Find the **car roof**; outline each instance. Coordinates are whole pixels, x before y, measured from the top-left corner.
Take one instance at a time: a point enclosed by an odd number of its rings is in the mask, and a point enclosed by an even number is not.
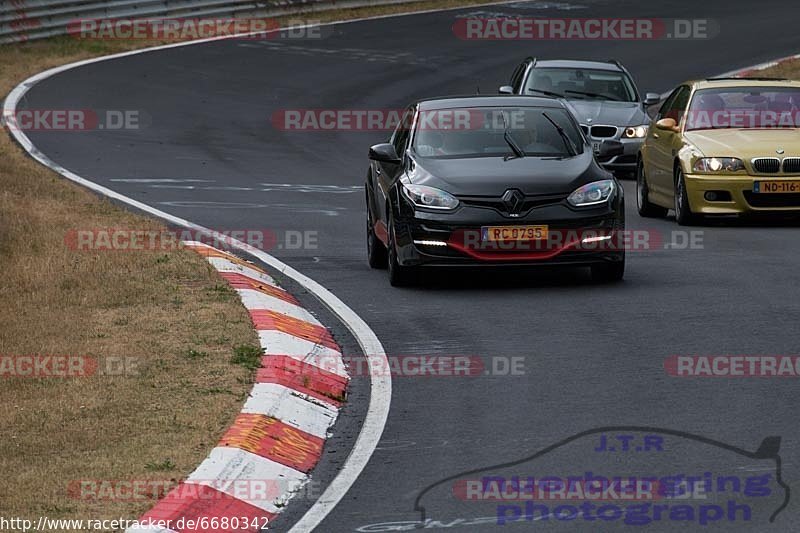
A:
[[[612,62],[580,60],[537,60],[535,64],[534,68],[542,67],[561,68],[581,68],[602,70],[615,71],[623,71],[618,64]]]
[[[777,87],[788,87],[800,89],[800,81],[786,79],[770,78],[710,78],[703,80],[695,80],[687,82],[686,84],[692,86],[696,89],[721,88],[754,87],[772,88]]]
[[[469,96],[450,96],[425,99],[418,102],[420,111],[440,109],[446,109],[470,107],[506,107],[510,106],[531,107],[565,108],[559,100],[546,97],[511,95],[471,95]]]

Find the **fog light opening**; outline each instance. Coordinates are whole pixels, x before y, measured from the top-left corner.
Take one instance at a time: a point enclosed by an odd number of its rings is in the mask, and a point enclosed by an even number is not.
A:
[[[715,191],[705,191],[704,196],[705,200],[711,202],[727,202],[732,201],[731,194],[727,191]]]

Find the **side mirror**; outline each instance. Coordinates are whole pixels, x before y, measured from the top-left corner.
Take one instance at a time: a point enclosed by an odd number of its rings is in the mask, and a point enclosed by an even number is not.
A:
[[[672,118],[664,118],[657,121],[655,125],[657,129],[669,131],[674,132],[678,132],[678,126],[676,121]]]
[[[602,158],[616,156],[624,154],[624,146],[621,142],[613,140],[605,140],[601,142],[598,150],[597,155]]]
[[[369,159],[375,161],[394,164],[400,164],[400,159],[394,147],[391,143],[380,143],[369,148]]]
[[[646,93],[644,101],[644,106],[652,106],[658,104],[661,100],[661,96],[657,93]]]
[[[506,85],[500,87],[498,92],[501,94],[513,94],[514,92],[513,87],[511,86]]]

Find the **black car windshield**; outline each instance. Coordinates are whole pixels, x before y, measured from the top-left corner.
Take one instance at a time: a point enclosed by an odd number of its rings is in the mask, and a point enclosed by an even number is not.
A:
[[[558,96],[571,99],[585,99],[608,100],[626,102],[636,102],[636,94],[632,82],[625,72],[609,70],[574,68],[559,68],[537,67],[532,70],[524,88],[523,94],[530,95],[542,94]]]
[[[747,129],[752,128],[766,129],[773,128],[800,128],[800,88],[788,87],[753,87],[743,87],[697,90],[692,99],[686,119],[686,130],[720,129],[737,128]]]
[[[467,158],[517,155],[512,145],[520,149],[523,156],[540,157],[566,157],[583,151],[582,137],[564,109],[548,107],[477,107],[426,110],[419,113],[415,129],[413,149],[421,157],[442,158]],[[558,126],[564,131],[565,136],[560,135]],[[549,117],[558,127],[551,123]]]

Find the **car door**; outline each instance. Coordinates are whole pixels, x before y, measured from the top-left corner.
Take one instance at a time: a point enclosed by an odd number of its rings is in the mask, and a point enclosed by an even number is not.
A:
[[[404,166],[407,160],[405,153],[408,147],[415,116],[415,105],[405,111],[389,142],[394,145],[395,150],[400,158],[400,164],[381,162],[374,162],[373,170],[375,178],[376,188],[375,192],[376,202],[375,208],[380,220],[388,226],[388,213],[386,209],[391,188],[404,171]]]
[[[658,170],[663,162],[659,160],[663,158],[663,148],[660,144],[662,140],[662,135],[655,126],[657,122],[666,116],[680,90],[680,86],[672,91],[664,101],[653,119],[647,133],[643,149],[643,162],[644,172],[648,179],[648,187],[652,193],[657,193],[659,180],[657,174]]]
[[[650,191],[655,195],[660,195],[671,199],[674,191],[673,170],[673,164],[675,156],[680,148],[682,141],[682,133],[663,130],[655,127],[655,122],[664,118],[674,118],[680,127],[690,96],[690,86],[682,85],[675,90],[660,109],[654,121],[653,127],[649,128],[647,142],[647,165],[645,170]]]

